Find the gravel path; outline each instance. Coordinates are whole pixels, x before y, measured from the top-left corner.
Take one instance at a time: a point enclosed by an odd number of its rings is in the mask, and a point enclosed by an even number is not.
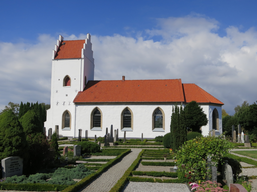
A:
[[[108,192],[117,182],[123,175],[125,172],[127,170],[137,157],[139,153],[140,153],[142,149],[138,149],[134,148],[136,149],[131,149],[132,152],[125,156],[120,162],[113,166],[101,175],[95,180],[85,188],[82,190],[80,191],[83,192]]]
[[[170,183],[159,183],[141,182],[129,182],[125,189],[122,191],[127,192],[160,192],[158,191],[165,192],[191,192],[186,184]]]

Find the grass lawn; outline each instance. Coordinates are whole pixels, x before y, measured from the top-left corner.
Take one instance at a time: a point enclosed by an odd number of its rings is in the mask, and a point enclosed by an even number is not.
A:
[[[255,151],[233,151],[233,153],[234,153],[246,156],[257,159],[257,150]]]

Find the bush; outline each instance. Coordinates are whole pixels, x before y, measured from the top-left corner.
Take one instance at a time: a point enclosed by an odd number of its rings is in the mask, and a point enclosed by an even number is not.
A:
[[[163,142],[163,140],[164,136],[159,136],[155,137],[155,142]]]
[[[106,142],[105,141],[104,137],[98,137],[97,139],[98,143],[100,141],[102,143]]]
[[[182,174],[179,174],[181,180],[185,177],[191,181],[197,180],[205,180],[208,174],[209,175],[210,174],[208,169],[207,171],[207,155],[211,155],[212,160],[216,165],[220,159],[225,155],[228,154],[228,150],[233,147],[232,146],[229,141],[225,140],[220,137],[213,137],[207,136],[209,137],[198,137],[192,140],[187,141],[177,152],[177,156],[176,156],[179,169],[180,171],[181,169]],[[185,166],[182,165],[184,164]]]
[[[167,135],[166,133],[163,139],[163,144],[165,148],[171,148],[173,144],[171,136],[171,133],[167,133]]]
[[[203,135],[201,133],[197,132],[188,132],[187,135],[187,140],[191,140],[197,137],[201,137]]]
[[[83,142],[78,142],[80,143],[76,144],[81,146],[81,150],[82,154],[86,154],[84,153],[88,154],[93,153],[100,152],[100,148],[99,145],[93,142],[85,141],[81,141]]]

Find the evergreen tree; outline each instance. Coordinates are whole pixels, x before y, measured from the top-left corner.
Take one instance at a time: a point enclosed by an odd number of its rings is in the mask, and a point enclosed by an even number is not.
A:
[[[6,111],[0,115],[0,159],[2,159],[9,156],[18,156],[22,158],[26,158],[27,154],[27,144],[25,135],[23,131],[23,129],[19,121],[18,122],[18,118],[11,110],[7,110],[9,111]]]
[[[52,136],[52,138],[50,144],[50,149],[54,152],[55,156],[55,160],[58,160],[58,158],[60,155],[58,149],[58,141],[56,131]]]
[[[21,117],[20,121],[22,125],[24,131],[26,135],[37,133],[41,133],[43,132],[41,126],[38,115],[36,113],[34,110],[29,110],[26,114]]]
[[[201,107],[194,101],[193,101],[189,103],[185,106],[185,112],[186,126],[192,130],[194,132],[201,132],[200,130],[201,126],[202,126],[206,125],[208,121],[206,115],[203,111]]]

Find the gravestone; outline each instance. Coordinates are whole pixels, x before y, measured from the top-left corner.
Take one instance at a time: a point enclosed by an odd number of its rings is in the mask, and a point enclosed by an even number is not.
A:
[[[233,184],[233,174],[232,169],[230,165],[226,163],[224,166],[225,166],[224,171],[224,177],[222,178],[224,178],[226,182],[224,182],[228,185],[226,186],[230,186],[230,184]]]
[[[236,130],[234,130],[233,137],[233,142],[236,142]]]
[[[113,125],[111,125],[110,138],[110,140],[108,141],[113,142]]]
[[[245,141],[244,146],[247,147],[251,147],[251,144],[249,139],[249,135],[245,135]]]
[[[97,140],[97,136],[95,134],[95,143]]]
[[[244,132],[242,130],[241,135],[241,142],[244,143],[245,143],[244,138]]]
[[[51,141],[52,137],[52,129],[51,127],[48,131],[48,137]]]
[[[143,142],[143,132],[141,135],[141,142]]]
[[[118,142],[119,138],[118,134],[119,130],[117,128],[117,137],[116,139]]]
[[[117,142],[117,130],[114,130],[114,137],[113,140],[114,138],[114,143]]]
[[[74,148],[74,156],[81,156],[81,146],[79,145],[75,145]]]
[[[59,126],[57,124],[55,127],[55,131],[57,138],[58,140],[59,138]]]
[[[78,141],[81,141],[82,133],[82,129],[77,130],[79,131],[78,134],[79,134],[78,137]]]
[[[126,131],[124,131],[124,142],[126,142]]]
[[[106,136],[105,134],[104,138],[105,142],[104,146],[109,146],[109,144],[108,139],[109,139],[107,134]]]
[[[10,177],[15,175],[20,176],[23,174],[23,159],[17,156],[10,156],[12,157],[7,157],[1,160],[2,172],[2,178]]]
[[[232,142],[235,142],[233,136],[235,128],[233,124],[232,126]]]
[[[68,152],[68,147],[66,145],[63,149],[63,156],[65,156]]]
[[[43,127],[43,134],[46,135],[46,129],[47,128]]]
[[[108,132],[107,136],[107,140],[109,146],[110,138],[110,134]]]
[[[247,192],[247,191],[242,185],[238,184],[230,184],[229,188],[229,192]]]
[[[88,137],[88,130],[86,130],[85,133],[85,138],[87,141]]]
[[[106,127],[106,136],[108,133],[108,127]]]
[[[209,178],[208,174],[207,176],[207,180],[213,179],[212,180],[213,182],[217,182],[217,173],[218,175],[217,171],[217,167],[215,165],[214,167],[214,162],[211,161],[211,157],[209,154],[207,157],[207,168],[211,173],[211,178]]]
[[[239,123],[238,128],[238,143],[241,143],[241,125]]]

